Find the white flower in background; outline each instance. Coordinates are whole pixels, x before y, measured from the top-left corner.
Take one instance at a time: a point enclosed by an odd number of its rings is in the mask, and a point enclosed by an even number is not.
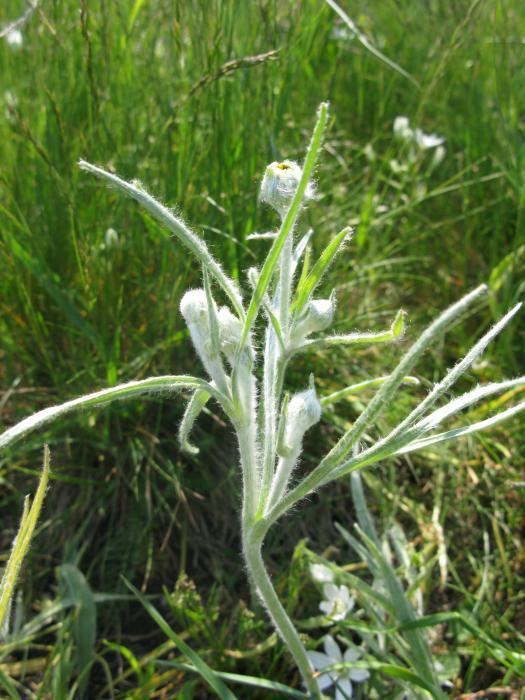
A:
[[[437,167],[443,160],[446,154],[446,148],[442,145],[438,145],[435,150],[432,159],[432,168]]]
[[[445,142],[445,139],[435,134],[426,134],[420,128],[412,129],[409,120],[406,116],[399,116],[394,119],[393,128],[394,136],[399,140],[415,146],[421,151],[427,150],[439,147]]]
[[[109,227],[105,232],[104,239],[105,247],[108,249],[114,248],[119,246],[119,237],[117,231],[113,228]]]
[[[440,146],[444,143],[445,139],[434,134],[426,134],[420,129],[415,129],[414,134],[414,139],[416,144],[421,150],[425,150],[433,148]]]
[[[414,137],[414,132],[410,127],[408,118],[405,116],[397,116],[394,121],[393,128],[394,135],[400,140],[405,141],[412,141]]]
[[[343,668],[345,669],[334,670],[321,674],[317,680],[319,689],[323,691],[333,685],[336,687],[335,700],[345,700],[352,697],[353,691],[352,683],[358,683],[367,680],[370,674],[366,669],[361,669]],[[320,671],[329,666],[342,663],[354,664],[362,655],[362,649],[355,647],[349,647],[343,654],[333,637],[327,635],[324,639],[324,647],[325,653],[314,651],[307,652],[309,658],[316,670]]]
[[[260,197],[260,201],[268,203],[271,206],[283,217],[286,213],[296,191],[302,175],[302,169],[295,161],[285,160],[281,162],[273,162],[267,167],[261,184]],[[308,184],[305,193],[304,200],[312,199],[314,193],[312,184]]]
[[[323,586],[323,590],[325,598],[319,605],[320,610],[328,617],[336,621],[343,620],[354,607],[355,603],[354,599],[350,596],[349,589],[344,585],[338,586],[332,583],[328,583]]]
[[[310,573],[314,581],[321,583],[329,583],[333,581],[334,575],[332,571],[327,567],[322,564],[310,564]]]
[[[14,48],[18,48],[22,46],[23,42],[23,36],[20,30],[16,28],[12,28],[12,29],[8,31],[5,35],[5,39],[8,45]]]

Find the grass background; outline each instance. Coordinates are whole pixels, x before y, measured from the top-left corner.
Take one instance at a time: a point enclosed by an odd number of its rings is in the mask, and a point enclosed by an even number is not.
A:
[[[7,427],[32,411],[97,388],[158,373],[199,372],[177,307],[184,289],[199,282],[199,269],[167,234],[139,209],[76,168],[79,157],[112,168],[125,178],[138,178],[154,194],[181,212],[240,283],[268,245],[245,237],[276,225],[272,213],[257,206],[258,184],[268,162],[285,157],[301,159],[319,101],[330,99],[332,119],[318,173],[319,200],[309,207],[301,225],[314,227],[313,255],[345,224],[358,224],[357,234],[332,272],[327,289],[338,288],[338,329],[381,327],[401,305],[409,312],[409,339],[442,308],[481,281],[490,281],[491,300],[455,329],[423,360],[419,373],[431,382],[524,292],[525,8],[502,0],[358,1],[342,5],[370,41],[412,75],[418,86],[370,55],[322,0],[282,3],[271,0],[113,0],[44,0],[23,29],[23,45],[17,49],[0,40],[0,421]],[[73,590],[93,607],[84,619],[67,607],[41,624],[31,640],[22,639],[3,650],[0,669],[23,697],[75,697],[75,680],[91,663],[87,697],[207,697],[203,684],[182,671],[160,671],[147,654],[165,653],[166,638],[124,586],[122,575],[149,594],[171,623],[212,667],[298,684],[295,672],[250,593],[241,560],[238,528],[239,483],[233,435],[214,411],[203,417],[195,433],[202,455],[196,461],[179,453],[175,433],[184,402],[147,400],[74,417],[28,439],[0,458],[2,530],[0,551],[7,555],[26,491],[34,491],[45,439],[53,454],[53,481],[21,585],[13,625],[17,629]],[[369,499],[380,523],[401,520],[424,572],[426,610],[462,610],[514,649],[522,649],[525,624],[522,471],[524,463],[523,420],[516,419],[497,430],[427,454],[386,464],[367,477]],[[302,548],[290,565],[290,554],[300,538],[308,538],[308,548],[344,564],[350,557],[333,521],[352,527],[347,483],[339,483],[314,498],[269,540],[267,559],[282,596],[296,619],[316,614],[318,595],[310,583]],[[359,378],[388,372],[400,351],[394,348],[309,357],[293,365],[289,385],[301,388],[305,371],[315,371],[319,389],[328,392]],[[525,675],[506,671],[485,646],[453,629],[440,642],[459,653],[462,665],[455,679],[457,692],[470,693],[493,685],[517,690]],[[521,315],[479,362],[463,385],[524,373],[525,324]],[[446,158],[433,169],[431,154],[398,173],[390,162],[407,156],[391,132],[394,118],[406,114],[414,125],[446,137]],[[361,407],[352,401],[313,432],[306,453],[313,461]],[[431,518],[436,511],[446,538],[450,572],[446,587],[420,552],[437,537]],[[20,0],[3,0],[0,24],[17,18],[26,7]],[[402,397],[379,428],[396,420],[411,399]],[[246,691],[241,697],[265,697],[265,691]],[[108,242],[107,229],[117,231],[118,243]]]

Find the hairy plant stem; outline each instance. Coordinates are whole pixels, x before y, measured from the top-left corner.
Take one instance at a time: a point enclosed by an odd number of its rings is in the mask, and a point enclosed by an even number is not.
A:
[[[281,603],[276,593],[262,558],[262,548],[264,537],[268,529],[267,521],[260,519],[243,529],[243,549],[245,559],[250,576],[263,603],[278,633],[284,641],[293,657],[308,690],[312,698],[321,699],[321,694],[314,676],[314,669],[307,655],[306,651],[297,631]]]

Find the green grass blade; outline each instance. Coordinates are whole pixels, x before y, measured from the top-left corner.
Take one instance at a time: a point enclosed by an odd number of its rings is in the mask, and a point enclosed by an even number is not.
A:
[[[277,237],[274,241],[263,265],[247,311],[240,346],[241,350],[246,342],[249,333],[253,325],[278,263],[281,250],[296,221],[305,191],[312,173],[321,144],[328,117],[328,103],[320,103],[317,120],[306,156],[300,181],[290,206],[282,223]]]
[[[194,651],[174,632],[166,621],[152,604],[128,581],[124,577],[124,582],[141,603],[148,613],[168,638],[174,642],[181,653],[191,661],[197,671],[216,693],[221,700],[237,700],[236,696],[231,692],[221,679],[206,663],[198,654]]]
[[[419,84],[415,78],[399,65],[385,55],[371,43],[368,39],[358,28],[350,18],[334,0],[325,0],[330,7],[334,10],[348,27],[357,39],[365,48],[369,52],[389,67],[410,81],[414,85],[419,88]]]
[[[227,672],[215,672],[217,676],[229,681],[250,687],[259,688],[275,693],[279,693],[284,696],[302,699],[307,699],[311,696],[285,685],[281,683],[263,678],[238,674]],[[157,662],[157,665],[164,667],[180,668],[180,669],[198,673],[198,669],[188,664],[161,660]]]
[[[8,697],[12,700],[22,700],[22,696],[18,693],[14,685],[8,677],[0,669],[0,687],[7,693],[6,697]]]
[[[48,483],[50,467],[50,454],[47,444],[44,448],[44,459],[42,475],[32,504],[29,508],[29,502],[27,498],[24,504],[24,510],[20,527],[14,541],[12,550],[0,584],[0,629],[2,629],[9,610],[10,603],[22,563],[26,554],[38,520]]]

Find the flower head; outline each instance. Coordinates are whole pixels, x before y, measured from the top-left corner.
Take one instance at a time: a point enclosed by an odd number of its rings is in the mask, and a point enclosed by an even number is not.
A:
[[[344,585],[338,586],[332,583],[326,583],[323,588],[325,599],[319,605],[320,610],[328,617],[337,621],[343,620],[353,608],[355,604],[354,599],[350,596],[348,588]]]
[[[291,203],[296,191],[302,175],[302,169],[295,161],[285,160],[284,161],[271,163],[266,169],[261,185],[260,196],[260,200],[267,203],[271,206],[283,217],[286,213]],[[309,184],[306,189],[304,200],[313,198],[313,187]]]
[[[358,683],[367,680],[370,674],[366,669],[354,668],[345,668],[337,670],[333,670],[320,675],[317,682],[321,692],[334,684],[336,687],[335,700],[345,700],[352,697],[353,690],[352,683]],[[343,654],[333,637],[327,635],[324,639],[324,647],[325,653],[314,651],[306,652],[315,669],[320,671],[329,666],[344,663],[350,664],[356,662],[362,655],[362,649],[352,646],[348,647]]]

